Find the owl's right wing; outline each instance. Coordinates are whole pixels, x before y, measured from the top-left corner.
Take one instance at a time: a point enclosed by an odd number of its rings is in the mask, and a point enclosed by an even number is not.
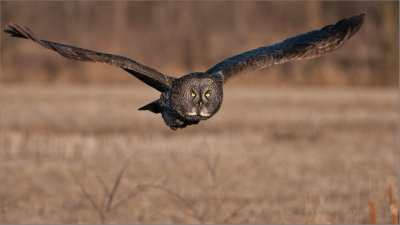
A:
[[[10,23],[4,31],[14,37],[29,39],[39,44],[44,47],[54,51],[67,58],[81,61],[100,62],[116,66],[121,68],[130,73],[145,83],[162,92],[169,90],[172,86],[172,82],[175,78],[167,76],[151,68],[141,64],[131,59],[121,56],[110,54],[102,53],[67,45],[40,39],[34,35],[30,29],[26,27],[24,29],[17,25]]]
[[[363,23],[365,17],[365,13],[361,13],[361,14],[340,20],[335,25],[328,25],[319,30],[313,31],[290,38],[280,43],[270,46],[262,47],[228,58],[217,64],[205,73],[223,77],[225,82],[231,77],[241,72],[252,69],[252,70],[265,68],[277,64],[281,64],[290,61],[317,57],[337,49],[342,46],[345,42],[357,32]]]

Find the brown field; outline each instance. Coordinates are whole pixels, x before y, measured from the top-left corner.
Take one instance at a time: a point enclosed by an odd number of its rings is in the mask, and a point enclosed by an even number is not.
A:
[[[398,189],[398,89],[328,88],[275,88],[226,86],[224,103],[219,113],[209,120],[182,130],[172,131],[165,126],[160,116],[136,109],[157,98],[158,93],[145,86],[63,86],[3,85],[1,89],[2,126],[1,141],[1,223],[303,223],[307,222],[326,223],[367,223],[374,219],[379,223],[392,223],[388,187]],[[376,206],[375,218],[368,211],[371,203]],[[311,210],[308,214],[302,213],[304,209]]]

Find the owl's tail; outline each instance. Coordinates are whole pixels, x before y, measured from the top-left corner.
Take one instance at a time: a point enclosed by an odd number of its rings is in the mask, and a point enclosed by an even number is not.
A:
[[[161,111],[161,107],[159,103],[159,99],[157,100],[152,102],[138,109],[139,110],[147,110],[152,112],[156,114],[163,112]]]

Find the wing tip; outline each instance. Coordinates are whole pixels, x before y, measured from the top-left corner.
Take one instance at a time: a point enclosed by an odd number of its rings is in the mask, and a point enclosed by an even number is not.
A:
[[[6,33],[10,34],[13,37],[23,38],[28,39],[28,37],[21,32],[22,28],[17,25],[13,23],[9,23],[3,31]]]
[[[334,25],[331,25],[325,26],[329,29],[335,30],[339,34],[343,35],[346,40],[350,38],[356,33],[357,33],[363,24],[366,16],[366,12],[362,12],[360,13],[347,18],[345,18],[339,21]]]
[[[356,24],[360,24],[360,26],[362,25],[364,21],[366,16],[366,12],[362,12],[360,13],[349,18],[349,19],[354,21]]]
[[[357,15],[354,16],[360,18],[361,18],[363,21],[366,15],[366,12],[364,11],[362,12]]]
[[[362,12],[349,18],[351,24],[350,27],[350,37],[354,35],[361,27],[364,22],[366,16],[366,12]]]
[[[3,31],[6,33],[10,34],[12,37],[16,37],[20,38],[29,39],[36,41],[41,41],[37,39],[37,38],[29,28],[25,26],[22,29],[22,27],[18,25],[13,23],[9,23]]]

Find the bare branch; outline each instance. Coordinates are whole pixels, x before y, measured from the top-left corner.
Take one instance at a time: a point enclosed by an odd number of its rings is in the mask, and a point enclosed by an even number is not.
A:
[[[247,202],[245,202],[240,205],[233,211],[224,219],[220,222],[218,223],[221,223],[225,224],[229,223],[229,220],[237,216],[242,209],[248,205],[249,205],[249,202],[245,201]]]
[[[98,182],[102,188],[104,193],[104,195],[102,199],[100,204],[100,208],[104,209],[104,207],[106,203],[108,198],[107,198],[110,192],[109,189],[104,181],[98,173],[96,170],[94,173],[96,178]]]
[[[192,216],[197,219],[200,223],[203,223],[203,219],[192,204],[191,204],[183,197],[180,194],[173,191],[169,189],[162,186],[156,185],[148,185],[148,187],[149,187],[161,190],[165,192],[169,195],[173,196],[177,199],[187,208],[192,212]]]
[[[86,190],[84,186],[78,179],[76,175],[70,170],[69,172],[73,180],[76,184],[80,186],[81,190],[85,197],[86,198],[88,199],[91,204],[93,208],[99,212],[102,211],[98,204],[96,204],[96,203],[90,195]]]
[[[108,198],[107,204],[105,209],[107,212],[111,210],[111,206],[115,195],[117,191],[125,170],[127,167],[130,160],[130,158],[128,158],[128,159],[124,164],[119,172],[117,177],[114,183],[114,185],[111,192],[109,193]]]
[[[89,201],[93,207],[95,209],[100,212],[103,210],[99,207],[98,203],[97,205],[96,203],[90,195],[86,190],[83,184],[80,185],[83,195],[84,193],[84,195]]]
[[[140,186],[135,189],[137,189],[136,191],[131,193],[125,198],[119,202],[114,205],[111,209],[112,210],[114,210],[126,204],[130,201],[136,198],[140,194],[146,190],[147,189],[141,186]]]

